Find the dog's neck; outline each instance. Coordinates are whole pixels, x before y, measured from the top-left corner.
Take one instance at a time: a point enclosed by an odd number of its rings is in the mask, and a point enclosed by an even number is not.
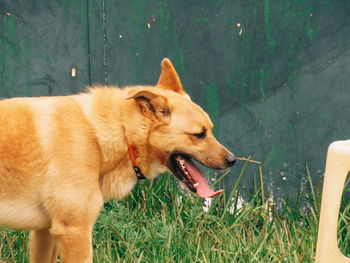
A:
[[[149,142],[149,134],[152,128],[152,123],[140,114],[138,106],[131,100],[125,100],[121,94],[122,90],[116,89],[99,105],[93,104],[92,108],[88,112],[93,120],[91,124],[96,132],[96,139],[100,149],[102,158],[101,162],[100,177],[100,185],[105,201],[113,198],[120,199],[124,197],[131,191],[137,180],[130,157],[127,144],[135,146],[137,153],[137,164],[148,179],[154,177],[158,174],[165,171],[164,167],[157,161],[157,157],[153,152]],[[99,96],[98,90],[95,90],[90,99],[94,100],[94,96]],[[95,101],[101,101],[101,99]]]
[[[133,168],[135,172],[136,177],[137,175],[138,180],[141,180],[146,179],[146,178],[138,164],[137,159],[137,151],[135,147],[135,146],[129,143],[125,133],[125,127],[123,127],[124,132],[125,140],[127,144],[130,160],[132,164]]]
[[[127,154],[129,157],[129,163],[133,166],[137,166],[143,173],[147,174],[149,168],[147,164],[151,162],[150,158],[152,155],[149,151],[149,147],[147,147],[149,144],[148,138],[149,138],[150,127],[141,119],[128,116],[130,112],[130,110],[127,114],[123,114],[123,123],[122,127],[123,131],[123,141],[127,147]]]
[[[169,170],[158,161],[153,161],[157,158],[151,158],[155,155],[148,149],[144,143],[138,143],[133,140],[133,146],[134,150],[137,155],[137,160],[136,164],[131,161],[130,153],[127,145],[131,146],[132,145],[127,143],[130,141],[124,139],[123,154],[116,154],[113,156],[124,156],[120,159],[113,159],[109,162],[105,162],[105,167],[108,167],[108,171],[104,172],[101,176],[100,183],[101,191],[103,194],[105,201],[109,200],[113,198],[118,199],[124,198],[132,189],[137,182],[138,178],[135,172],[135,166],[137,166],[147,178],[153,178],[162,173],[163,173]]]

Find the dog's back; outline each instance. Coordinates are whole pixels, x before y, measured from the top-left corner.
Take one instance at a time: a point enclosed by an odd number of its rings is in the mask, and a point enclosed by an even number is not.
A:
[[[68,165],[77,166],[82,165],[82,174],[85,167],[90,165],[92,158],[83,162],[82,156],[86,156],[87,151],[86,134],[89,134],[89,128],[81,108],[72,96],[60,97],[24,98],[9,99],[0,101],[0,212],[0,225],[20,229],[35,229],[49,226],[49,219],[44,202],[53,191],[59,187],[58,182],[64,181],[64,178],[69,177],[69,173],[55,174],[55,170],[62,166]],[[77,159],[71,158],[73,155]]]
[[[38,135],[35,123],[35,113],[34,109],[31,105],[34,99],[12,99],[0,101],[0,186],[0,225],[3,225],[16,228],[31,228],[37,225],[46,225],[47,221],[41,213],[36,200],[38,192],[37,188],[39,177],[34,175],[38,175],[45,167],[41,144]]]

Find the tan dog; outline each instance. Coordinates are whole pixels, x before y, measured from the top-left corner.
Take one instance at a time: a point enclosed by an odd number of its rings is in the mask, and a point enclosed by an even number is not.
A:
[[[17,98],[0,101],[0,225],[17,229],[30,229],[30,256],[31,262],[43,263],[56,262],[58,253],[64,263],[92,262],[92,228],[104,202],[112,198],[121,199],[131,191],[137,181],[137,176],[133,168],[133,164],[139,177],[153,178],[159,174],[170,170],[193,191],[201,197],[212,197],[222,191],[213,192],[209,187],[203,175],[190,159],[194,159],[209,167],[217,169],[225,169],[235,162],[235,156],[216,141],[212,133],[213,125],[208,116],[199,106],[192,102],[183,89],[179,78],[169,59],[163,59],[161,77],[156,86],[135,86],[122,89],[102,86],[88,89],[86,93],[76,95],[60,97]]]

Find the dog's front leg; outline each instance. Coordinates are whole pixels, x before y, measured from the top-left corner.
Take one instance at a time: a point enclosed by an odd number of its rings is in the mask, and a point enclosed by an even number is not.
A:
[[[30,233],[30,262],[33,263],[56,263],[57,261],[57,249],[56,242],[52,236],[49,232],[48,229],[43,229],[39,230],[32,230]]]
[[[92,229],[103,203],[103,199],[97,184],[93,184],[85,185],[86,178],[84,182],[79,182],[80,189],[75,189],[76,186],[57,188],[61,191],[52,191],[51,196],[45,204],[50,218],[51,218],[51,227],[49,230],[50,234],[54,237],[57,243],[58,251],[62,263],[91,263],[93,255],[92,250]]]
[[[67,224],[62,222],[55,222],[49,232],[55,237],[57,242],[58,250],[62,263],[92,263],[92,226],[74,225]]]

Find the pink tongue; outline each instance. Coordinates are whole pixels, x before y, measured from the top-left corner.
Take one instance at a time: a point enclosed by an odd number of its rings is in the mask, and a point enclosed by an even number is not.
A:
[[[202,198],[211,198],[223,192],[223,190],[220,190],[215,192],[209,187],[207,182],[202,173],[191,161],[184,160],[186,169],[194,181],[195,183],[199,183],[198,187],[196,188],[197,190],[197,195]]]

